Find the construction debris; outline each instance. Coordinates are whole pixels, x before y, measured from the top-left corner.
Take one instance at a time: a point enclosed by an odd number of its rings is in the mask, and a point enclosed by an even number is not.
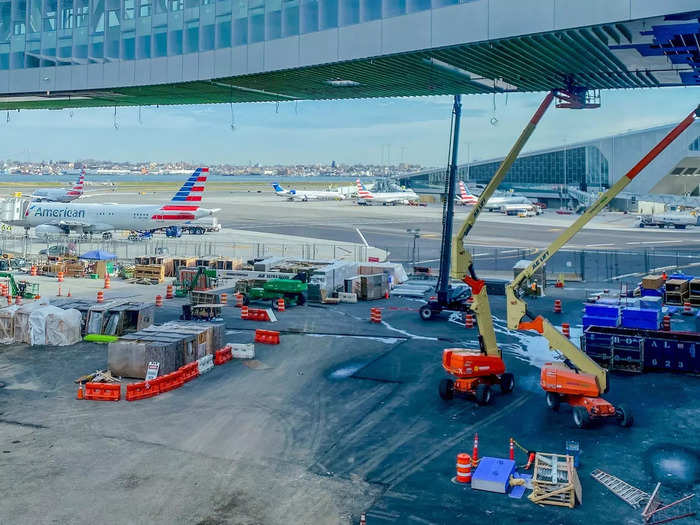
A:
[[[582,502],[582,491],[577,472],[574,466],[573,456],[543,453],[536,453],[534,471],[532,480],[533,490],[528,497],[533,503],[562,506],[573,508],[577,504]]]

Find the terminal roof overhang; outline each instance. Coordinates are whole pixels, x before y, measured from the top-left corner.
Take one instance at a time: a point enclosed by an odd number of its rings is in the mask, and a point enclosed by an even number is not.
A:
[[[439,48],[284,70],[190,82],[67,92],[29,93],[0,97],[0,109],[59,109],[64,108],[252,102],[285,102],[297,100],[317,100],[486,93],[501,92],[534,92],[568,88],[571,84],[589,89],[647,88],[679,85],[700,85],[700,13],[692,13],[658,27],[641,24],[637,21],[591,26]],[[641,26],[653,29],[640,32]]]

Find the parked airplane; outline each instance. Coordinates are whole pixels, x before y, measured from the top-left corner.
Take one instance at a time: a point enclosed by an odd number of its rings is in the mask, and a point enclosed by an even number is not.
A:
[[[489,211],[502,211],[504,205],[520,205],[524,208],[537,208],[529,199],[523,196],[514,195],[508,196],[505,195],[501,196],[494,196],[489,199],[484,207]]]
[[[361,205],[381,204],[385,205],[389,204],[393,205],[400,204],[407,204],[411,202],[415,202],[419,200],[418,196],[413,190],[389,192],[373,193],[366,188],[361,182],[359,178],[356,181],[358,197],[357,203]]]
[[[459,185],[460,191],[459,195],[455,199],[459,204],[464,205],[474,205],[478,202],[478,198],[469,192],[464,182],[459,180]]]
[[[297,200],[305,202],[311,200],[343,200],[346,196],[338,191],[322,191],[294,190],[296,189],[286,190],[276,183],[273,183],[274,192],[279,196],[285,197],[289,200]]]
[[[37,235],[65,234],[75,231],[82,233],[110,232],[116,230],[143,231],[151,231],[169,226],[176,225],[213,214],[216,210],[205,209],[200,207],[209,168],[197,168],[180,189],[166,205],[141,205],[92,203],[76,204],[42,203],[30,202],[22,220],[10,222],[28,229],[33,226]]]
[[[76,183],[70,188],[54,188],[38,189],[29,197],[38,202],[70,202],[81,197],[84,192],[84,185],[85,171],[82,170]]]

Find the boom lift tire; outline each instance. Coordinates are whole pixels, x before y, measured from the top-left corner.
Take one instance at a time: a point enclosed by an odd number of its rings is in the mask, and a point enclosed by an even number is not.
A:
[[[427,305],[422,305],[419,310],[419,313],[422,319],[426,321],[431,319],[432,317],[433,319],[433,312],[431,308]]]
[[[573,417],[575,425],[579,428],[587,428],[590,423],[590,416],[588,412],[585,407],[581,406],[573,406]]]
[[[454,381],[450,379],[442,379],[439,384],[439,394],[442,399],[447,401],[453,399],[454,395]]]
[[[560,407],[560,395],[555,392],[546,391],[546,398],[547,406],[554,411],[558,411]]]
[[[633,415],[628,407],[623,404],[621,404],[616,407],[616,411],[618,412],[619,421],[619,425],[623,427],[628,427],[632,425],[634,421]]]
[[[514,377],[512,373],[503,373],[500,379],[500,386],[502,394],[507,394],[512,392],[514,388],[515,384]]]
[[[477,403],[482,406],[487,405],[491,402],[492,398],[492,392],[489,385],[481,383],[477,386],[475,391],[475,395]]]

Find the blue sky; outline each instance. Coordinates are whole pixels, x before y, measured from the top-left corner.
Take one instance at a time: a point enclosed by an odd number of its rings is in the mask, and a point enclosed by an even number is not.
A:
[[[141,108],[141,123],[136,108],[117,108],[118,129],[114,129],[114,108],[53,111],[22,111],[0,116],[0,159],[15,158],[38,160],[87,158],[145,161],[189,161],[201,163],[264,164],[327,163],[331,162],[378,164],[383,161],[417,163],[429,166],[446,164],[451,97],[417,98],[285,103],[234,105],[236,129],[232,131],[230,105],[185,106]],[[527,150],[548,147],[679,121],[700,102],[700,88],[663,88],[665,89],[603,91],[601,109],[580,111],[550,109],[528,144]],[[462,152],[460,160],[466,163],[469,142],[472,160],[495,157],[506,153],[545,94],[497,95],[495,103],[492,95],[463,96]],[[489,122],[494,114],[499,122],[494,126]]]

